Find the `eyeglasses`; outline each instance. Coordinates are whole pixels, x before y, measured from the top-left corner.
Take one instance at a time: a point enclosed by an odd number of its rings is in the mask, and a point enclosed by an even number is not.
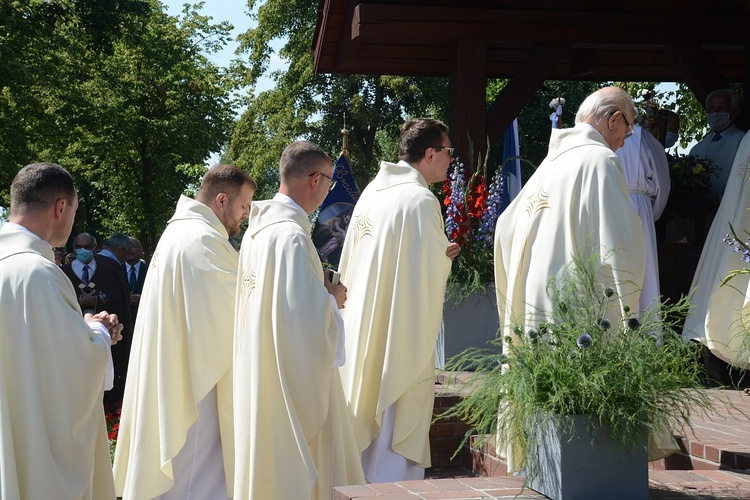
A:
[[[455,149],[454,147],[436,146],[432,146],[433,149],[445,149],[452,158]]]
[[[633,127],[630,123],[625,116],[624,112],[621,111],[621,110],[617,110],[620,112],[623,119],[626,124],[628,131],[626,132],[625,139],[626,139],[633,135],[634,131]],[[614,111],[609,113],[611,115],[615,114],[618,111]]]
[[[324,177],[328,179],[329,179],[329,191],[333,190],[336,185],[337,181],[335,180],[331,177],[325,174],[320,171],[315,171],[311,173],[310,172],[309,177],[311,177],[316,174],[319,174]]]

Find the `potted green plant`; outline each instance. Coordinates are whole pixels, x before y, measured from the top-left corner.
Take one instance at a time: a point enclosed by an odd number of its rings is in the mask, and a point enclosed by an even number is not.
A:
[[[505,338],[506,352],[502,352],[503,339],[493,340],[488,348],[471,348],[452,358],[446,368],[451,371],[475,371],[466,381],[467,395],[442,417],[459,417],[473,428],[466,434],[496,435],[498,448],[513,452],[516,468],[526,471],[526,485],[552,498],[648,498],[647,452],[649,439],[689,424],[692,412],[709,410],[712,404],[707,393],[701,390],[702,369],[696,362],[701,346],[681,340],[677,324],[690,307],[687,300],[644,311],[638,319],[625,310],[623,324],[614,324],[604,318],[604,313],[617,299],[615,290],[597,283],[597,255],[575,257],[563,275],[548,282],[547,291],[552,310],[538,312],[523,326],[514,327],[514,338]],[[578,451],[569,456],[566,444],[577,445]],[[624,481],[613,477],[614,472],[625,472]],[[623,471],[630,461],[636,471]],[[599,459],[594,454],[598,448],[604,454]],[[573,477],[563,476],[572,469]]]

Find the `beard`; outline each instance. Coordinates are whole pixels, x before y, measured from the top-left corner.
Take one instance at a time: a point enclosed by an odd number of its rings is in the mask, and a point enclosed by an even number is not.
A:
[[[222,223],[227,231],[229,236],[232,237],[240,233],[241,225],[241,220],[235,219],[232,216],[232,214],[225,214],[224,219],[223,217]]]

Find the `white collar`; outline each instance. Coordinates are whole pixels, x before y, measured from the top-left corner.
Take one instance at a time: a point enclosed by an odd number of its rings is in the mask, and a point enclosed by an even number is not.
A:
[[[285,194],[279,192],[275,194],[273,200],[281,202],[297,210],[302,213],[306,218],[308,215],[302,207],[295,202],[292,198]]]

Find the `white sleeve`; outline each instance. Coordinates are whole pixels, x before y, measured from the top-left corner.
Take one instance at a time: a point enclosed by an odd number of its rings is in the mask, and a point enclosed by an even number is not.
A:
[[[111,347],[111,338],[108,330],[102,323],[96,322],[87,323],[95,336],[97,335],[105,339],[107,344]],[[105,392],[113,388],[114,378],[114,369],[112,357],[110,349],[109,354],[109,359],[105,376],[104,387]]]
[[[338,337],[337,350],[333,364],[333,369],[344,365],[346,360],[345,341],[345,329],[344,322],[337,305],[336,300],[332,294],[329,294],[329,298],[333,305],[336,322],[338,329]]]

